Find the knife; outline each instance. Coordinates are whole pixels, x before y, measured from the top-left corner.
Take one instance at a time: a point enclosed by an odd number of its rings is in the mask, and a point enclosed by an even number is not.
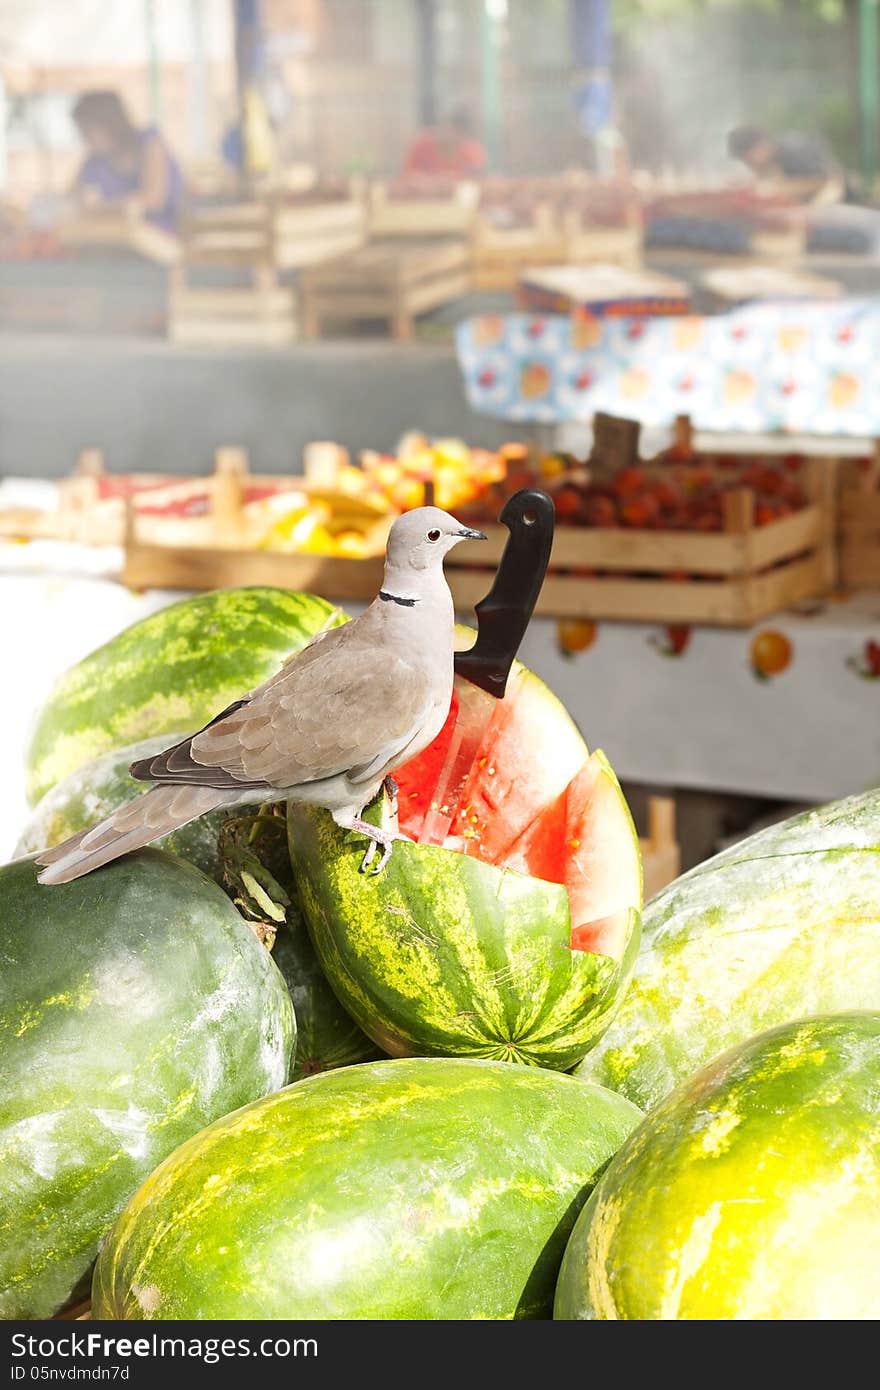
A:
[[[555,518],[553,500],[541,489],[521,489],[506,502],[499,519],[510,532],[492,585],[486,596],[475,605],[479,633],[473,646],[454,655],[455,672],[477,689],[468,694],[469,720],[458,720],[420,837],[420,844],[442,844],[452,829],[452,823],[466,782],[496,708],[495,701],[504,698],[510,670],[536,604],[546,574],[552,546]]]

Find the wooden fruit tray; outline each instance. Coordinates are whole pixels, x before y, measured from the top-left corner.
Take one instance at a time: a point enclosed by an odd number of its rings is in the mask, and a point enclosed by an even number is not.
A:
[[[823,594],[833,587],[836,568],[834,537],[834,468],[828,460],[815,459],[807,465],[809,504],[794,514],[758,527],[754,523],[755,495],[749,488],[734,488],[724,495],[723,531],[710,533],[574,526],[557,526],[548,575],[537,603],[537,613],[558,617],[746,627],[793,603]],[[503,526],[486,526],[489,543],[465,543],[449,554],[446,567],[454,598],[462,609],[469,607],[486,591],[486,574],[468,567],[480,564],[492,566],[499,560],[508,534]]]
[[[89,212],[61,222],[56,232],[62,247],[80,250],[100,249],[129,251],[163,265],[173,265],[179,261],[181,254],[181,244],[175,236],[134,215],[103,212]]]
[[[839,496],[839,539],[840,577],[843,587],[853,589],[880,589],[880,450],[875,450],[874,456],[858,465],[849,464],[844,473]]]
[[[175,478],[157,474],[107,475],[100,450],[83,450],[74,475],[60,484],[58,510],[0,509],[0,536],[16,540],[44,539],[69,541],[90,545],[126,545],[125,574],[132,586],[209,588],[237,582],[272,583],[307,588],[327,583],[329,596],[356,597],[375,594],[382,571],[370,562],[381,555],[393,516],[376,503],[347,494],[338,482],[340,471],[348,462],[348,453],[336,444],[318,443],[306,447],[303,475],[251,475],[245,450],[229,447],[216,450],[214,473],[203,477]],[[352,530],[363,536],[369,560],[264,549],[270,529],[286,514],[312,504],[333,520],[333,530]],[[228,577],[232,565],[256,577],[240,580]]]
[[[518,221],[509,226],[501,224],[484,209],[479,211],[475,220],[471,244],[473,261],[473,286],[479,290],[514,289],[523,271],[530,267],[563,263],[567,260],[565,238],[560,217],[551,202],[538,202],[534,206],[528,219]]]
[[[372,183],[367,194],[367,220],[368,232],[371,239],[402,237],[469,237],[473,228],[478,197],[478,184],[460,183],[443,196],[422,196],[417,189],[391,188],[385,183]]]
[[[206,544],[169,545],[143,539],[135,524],[126,535],[122,579],[129,587],[138,589],[153,588],[204,590],[235,586],[265,585],[310,591],[338,601],[367,601],[373,599],[381,586],[384,564],[383,555],[363,559],[257,550],[245,546]]]
[[[310,338],[319,336],[329,322],[387,320],[396,339],[411,338],[416,316],[466,294],[471,284],[469,252],[465,241],[451,238],[378,241],[340,258],[305,271],[300,280],[300,299],[303,336]]]
[[[289,344],[298,336],[293,290],[279,281],[281,272],[297,270],[360,247],[366,232],[363,206],[352,198],[289,202],[275,195],[257,201],[208,205],[189,211],[183,226],[183,254],[171,277],[169,303],[169,337],[178,343],[218,343],[247,346],[277,346]],[[236,267],[250,276],[251,285],[207,288],[191,283],[191,271],[208,266]]]

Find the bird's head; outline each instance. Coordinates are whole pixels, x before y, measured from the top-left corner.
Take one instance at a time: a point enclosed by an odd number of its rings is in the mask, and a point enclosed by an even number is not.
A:
[[[404,514],[395,521],[390,531],[386,549],[386,571],[398,573],[427,571],[441,568],[444,555],[461,541],[468,539],[487,539],[485,533],[465,526],[448,513],[438,507],[422,507]]]

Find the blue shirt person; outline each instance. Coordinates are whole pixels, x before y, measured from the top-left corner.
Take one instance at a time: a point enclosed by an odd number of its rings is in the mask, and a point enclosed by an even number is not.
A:
[[[180,167],[156,127],[139,128],[132,121],[120,97],[114,91],[92,91],[82,94],[73,108],[72,117],[88,150],[76,179],[75,192],[87,202],[113,206],[133,203],[147,221],[169,232],[177,231],[182,209],[185,185]]]

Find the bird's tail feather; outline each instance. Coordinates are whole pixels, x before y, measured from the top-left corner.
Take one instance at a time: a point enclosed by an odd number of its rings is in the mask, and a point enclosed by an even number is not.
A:
[[[71,881],[127,853],[140,848],[224,804],[229,794],[210,788],[188,785],[183,787],[159,786],[119,808],[98,824],[76,834],[55,847],[39,854],[36,861],[45,867],[38,877],[41,884],[58,884]]]

